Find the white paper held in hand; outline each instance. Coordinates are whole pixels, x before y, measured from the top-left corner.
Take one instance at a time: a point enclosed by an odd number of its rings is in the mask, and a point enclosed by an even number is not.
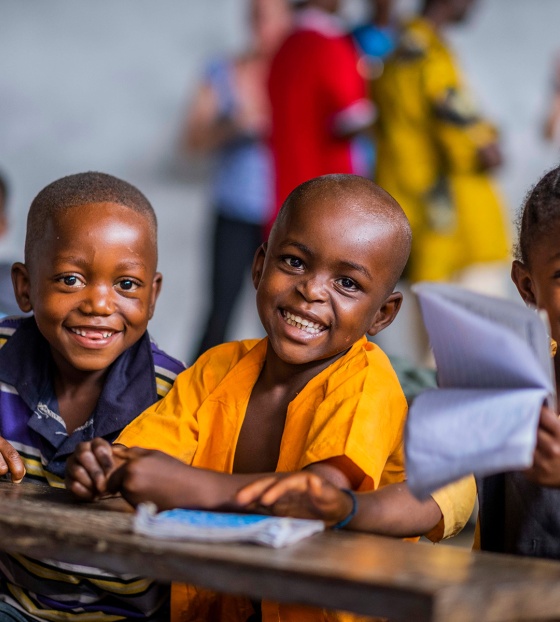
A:
[[[546,401],[551,407],[556,408],[554,373],[546,322],[541,314],[514,302],[482,295],[450,285],[437,283],[421,283],[412,287],[418,297],[438,370],[438,389],[426,391],[416,398],[410,410],[405,432],[406,469],[409,487],[418,498],[426,498],[431,492],[470,473],[480,477],[494,473],[528,468],[531,464],[536,441],[536,433],[541,406]]]

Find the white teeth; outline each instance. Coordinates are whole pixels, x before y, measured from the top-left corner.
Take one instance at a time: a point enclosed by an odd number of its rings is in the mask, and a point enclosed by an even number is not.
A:
[[[310,321],[300,317],[301,316],[294,315],[284,310],[283,315],[285,319],[288,324],[294,326],[311,334],[316,334],[320,333],[323,328],[321,324],[317,323],[310,322]]]
[[[71,328],[70,330],[76,334],[83,337],[87,338],[89,334],[85,331],[77,328]],[[112,331],[108,332],[105,332],[101,333],[101,334],[103,338],[108,338],[110,337],[115,333]]]

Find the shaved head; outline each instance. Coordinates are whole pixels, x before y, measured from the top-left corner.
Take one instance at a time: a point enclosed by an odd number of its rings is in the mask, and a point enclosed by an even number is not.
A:
[[[301,210],[305,210],[308,202],[322,202],[344,212],[351,211],[362,215],[375,227],[391,238],[391,253],[390,262],[392,266],[393,279],[392,288],[394,288],[404,269],[410,253],[412,237],[410,225],[405,213],[395,199],[379,186],[370,180],[360,176],[345,174],[333,174],[314,178],[300,185],[291,192],[282,206],[270,234],[271,240],[275,235],[276,231],[294,214]]]
[[[40,191],[33,201],[28,212],[25,248],[25,262],[29,263],[43,236],[46,223],[50,221],[55,222],[58,216],[70,210],[107,202],[114,203],[127,207],[145,217],[149,224],[153,243],[157,245],[157,221],[155,213],[148,199],[132,184],[108,174],[97,172],[86,172],[67,176],[53,182]]]

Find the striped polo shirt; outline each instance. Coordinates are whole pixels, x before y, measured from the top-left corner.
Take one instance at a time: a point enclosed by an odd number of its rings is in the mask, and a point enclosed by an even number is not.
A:
[[[146,408],[166,395],[184,365],[160,350],[147,333],[112,364],[96,407],[89,420],[69,435],[59,412],[51,377],[53,364],[49,345],[39,331],[33,318],[6,318],[0,322],[0,434],[17,450],[24,461],[27,473],[24,480],[64,488],[65,462],[78,444],[100,436],[112,442],[123,428]],[[115,576],[101,570],[46,560],[36,560],[25,556],[0,553],[0,599],[22,611],[27,615],[42,620],[101,620],[108,621],[128,619],[149,620],[166,619],[169,587],[133,575]]]

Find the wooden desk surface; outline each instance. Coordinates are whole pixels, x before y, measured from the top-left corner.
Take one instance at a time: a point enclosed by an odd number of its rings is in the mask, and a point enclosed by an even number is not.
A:
[[[126,503],[115,499],[93,504],[77,504],[66,491],[25,484],[16,485],[0,481],[0,549],[73,563],[87,564],[118,573],[135,573],[167,581],[189,582],[222,591],[286,602],[302,603],[407,621],[462,622],[560,618],[560,563],[480,553],[473,554],[466,550],[428,544],[413,544],[371,535],[334,532],[318,534],[293,546],[277,550],[246,544],[205,544],[154,539],[133,534],[131,528],[132,514],[124,510]]]

